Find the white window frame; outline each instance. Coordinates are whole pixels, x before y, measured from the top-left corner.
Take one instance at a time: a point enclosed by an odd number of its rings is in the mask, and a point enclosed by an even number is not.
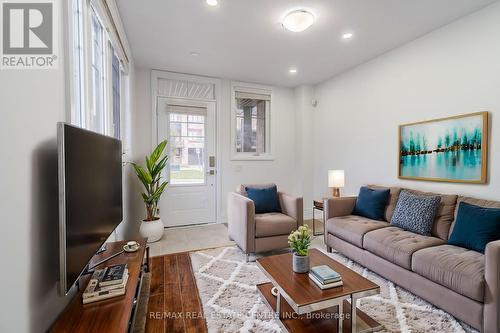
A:
[[[103,131],[101,132],[96,128],[88,126],[88,129],[101,133],[101,134],[112,135],[110,123],[110,117],[109,84],[110,66],[108,42],[109,38],[107,36],[106,27],[103,23],[98,11],[91,3],[90,13],[88,19],[90,20],[89,24],[89,28],[92,29],[93,25],[93,15],[95,15],[98,22],[101,26],[102,50],[102,69],[100,81],[102,85],[102,94],[101,98],[103,99],[101,102],[103,110]],[[89,30],[89,40],[90,44],[88,49],[89,59],[88,75],[89,81],[89,93],[91,100],[89,104],[91,112],[87,112],[87,124],[94,124],[91,120],[92,114],[96,113],[95,107],[94,94],[95,90],[93,76],[94,76],[92,63],[93,55],[93,51],[92,30]]]
[[[123,90],[123,69],[120,63],[119,57],[114,49],[112,44],[108,40],[109,58],[109,97],[110,119],[110,124],[112,136],[118,139],[121,139],[122,133],[122,118],[123,100],[122,96]],[[118,85],[117,89],[119,96],[118,102],[119,108],[119,115],[118,126],[115,123],[115,104],[114,106],[115,99],[113,85],[114,85],[113,78],[113,59],[115,56],[118,60]],[[118,133],[115,131],[118,127]]]
[[[67,11],[68,15],[67,28],[67,33],[66,37],[68,41],[68,63],[69,101],[70,111],[68,115],[71,123],[80,127],[86,127],[86,116],[81,113],[85,110],[88,101],[86,95],[87,90],[86,85],[86,70],[87,66],[86,61],[86,55],[87,23],[85,18],[87,17],[87,0],[72,0],[67,2]],[[75,50],[75,43],[76,33],[78,33],[78,41],[79,49]],[[75,31],[76,24],[79,24],[78,31]],[[78,69],[79,73],[75,73]]]
[[[100,0],[81,0],[80,17],[76,17],[77,5],[77,0],[69,0],[67,5],[68,21],[67,20],[68,30],[69,68],[68,72],[70,101],[69,100],[70,110],[68,114],[71,123],[90,130],[96,131],[91,120],[91,115],[95,112],[94,107],[92,61],[93,46],[92,41],[92,16],[94,12],[102,26],[103,48],[103,73],[104,77],[101,81],[103,85],[104,124],[102,134],[116,137],[114,129],[113,110],[112,63],[112,54],[116,53],[120,61],[120,137],[124,134],[123,112],[127,106],[122,103],[128,99],[129,92],[122,89],[128,76],[128,55],[129,51],[128,44],[124,37],[122,28],[114,1]],[[80,96],[77,95],[77,78],[75,74],[78,58],[74,45],[76,19],[81,18],[80,44],[83,49],[80,74],[81,81]]]
[[[240,82],[232,82],[231,83],[231,137],[230,141],[231,147],[231,161],[270,161],[274,160],[271,148],[272,137],[271,128],[271,124],[273,105],[273,90],[271,87],[262,85]],[[236,129],[237,119],[236,112],[237,108],[236,101],[236,92],[250,93],[268,95],[270,96],[269,106],[266,110],[265,117],[265,153],[260,154],[251,152],[237,152],[236,145]]]

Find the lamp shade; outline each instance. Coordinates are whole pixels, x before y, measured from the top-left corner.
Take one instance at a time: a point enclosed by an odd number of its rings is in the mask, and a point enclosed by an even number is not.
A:
[[[332,188],[343,188],[345,184],[344,170],[329,170],[328,173],[328,186]]]

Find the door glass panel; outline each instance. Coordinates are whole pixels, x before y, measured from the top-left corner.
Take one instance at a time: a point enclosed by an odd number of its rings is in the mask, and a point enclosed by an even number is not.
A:
[[[205,125],[204,124],[194,123],[190,123],[187,127],[187,136],[192,137],[204,137],[204,129]]]
[[[180,185],[205,184],[205,115],[193,115],[174,113],[169,113],[170,129],[169,133],[170,139],[170,185]]]

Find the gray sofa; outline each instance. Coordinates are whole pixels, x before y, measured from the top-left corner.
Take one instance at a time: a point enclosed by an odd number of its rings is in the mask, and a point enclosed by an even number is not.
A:
[[[403,287],[479,330],[488,333],[500,333],[500,241],[495,241],[488,244],[484,254],[447,244],[448,238],[452,231],[458,205],[462,201],[481,206],[500,208],[500,202],[481,200],[462,196],[427,193],[405,189],[417,194],[441,195],[441,203],[435,218],[431,238],[393,227],[390,223],[401,188],[390,188],[390,196],[385,213],[385,221],[377,221],[352,214],[356,201],[356,197],[349,197],[326,199],[324,203],[326,224],[325,239],[328,251],[336,250],[371,270]]]
[[[245,190],[247,187],[256,188],[267,188],[275,184],[267,184],[257,185],[241,185],[236,192],[230,192],[228,195],[228,230],[229,238],[235,241],[238,246],[246,255],[248,261],[251,255],[260,252],[264,252],[288,247],[288,238],[289,234],[303,224],[303,198],[282,192],[278,191],[278,195],[282,212],[276,213],[256,214],[255,209],[254,202],[248,198]]]

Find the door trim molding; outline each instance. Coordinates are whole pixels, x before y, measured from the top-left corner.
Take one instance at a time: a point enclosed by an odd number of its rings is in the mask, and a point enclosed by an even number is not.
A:
[[[225,223],[221,220],[224,215],[222,211],[222,174],[221,170],[222,162],[221,154],[222,150],[222,140],[220,128],[221,98],[222,80],[217,78],[178,73],[158,70],[151,70],[151,102],[152,107],[151,114],[152,122],[151,126],[152,131],[151,150],[158,144],[159,131],[158,130],[158,98],[162,97],[180,99],[186,99],[175,96],[166,96],[158,94],[158,81],[162,79],[179,80],[185,80],[200,83],[209,83],[214,85],[214,100],[191,99],[186,100],[199,101],[208,101],[215,102],[215,115],[214,128],[216,140],[216,144],[215,151],[217,171],[216,176],[216,223]]]

